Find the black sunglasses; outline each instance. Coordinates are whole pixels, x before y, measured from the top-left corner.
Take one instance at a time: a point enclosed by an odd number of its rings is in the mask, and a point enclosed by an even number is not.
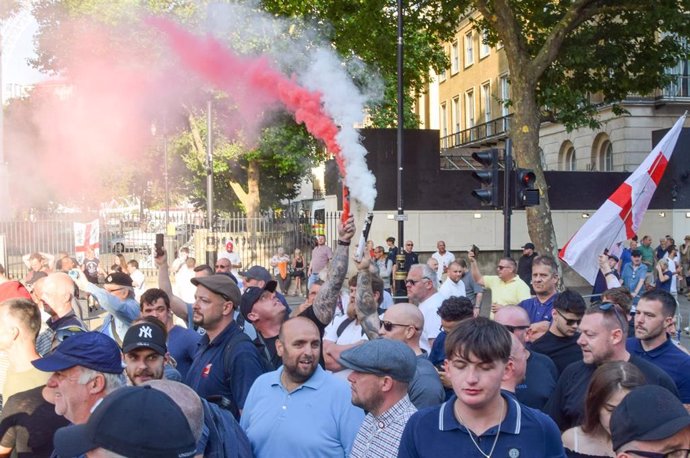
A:
[[[573,319],[569,319],[564,316],[561,312],[556,309],[553,309],[562,317],[565,322],[567,326],[579,325],[581,323],[582,319],[583,318]]]
[[[625,453],[631,453],[638,456],[646,458],[686,458],[690,456],[690,449],[678,449],[670,452],[664,453],[651,452],[647,451],[630,450],[626,450]]]
[[[627,325],[627,320],[625,320],[618,310],[618,306],[616,304],[609,302],[603,302],[598,304],[594,304],[593,307],[597,307],[600,311],[607,312],[613,310],[617,319],[622,327],[622,329],[625,329]]]
[[[517,326],[509,325],[504,325],[504,326],[510,333],[514,333],[514,331],[519,330],[525,330],[529,329],[530,326],[528,325],[521,325]]]
[[[424,280],[428,280],[428,278],[426,277],[421,278],[423,279],[417,280],[413,280],[409,279],[405,280],[405,285],[410,284],[413,286],[420,282]]]
[[[408,324],[403,324],[393,323],[389,321],[381,321],[380,323],[380,327],[383,327],[387,332],[391,332],[393,328],[393,327],[397,326],[402,327],[413,327],[417,330],[418,328],[412,325]]]

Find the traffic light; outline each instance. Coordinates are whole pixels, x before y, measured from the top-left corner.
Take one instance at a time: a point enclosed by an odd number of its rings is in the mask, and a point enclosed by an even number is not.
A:
[[[472,195],[481,201],[482,205],[497,207],[499,206],[499,170],[498,166],[499,152],[497,148],[473,153],[472,158],[483,166],[484,170],[475,170],[471,175],[482,184],[481,188],[472,190]]]
[[[515,170],[515,208],[522,208],[539,205],[539,191],[536,187],[536,175],[532,170],[519,168]]]

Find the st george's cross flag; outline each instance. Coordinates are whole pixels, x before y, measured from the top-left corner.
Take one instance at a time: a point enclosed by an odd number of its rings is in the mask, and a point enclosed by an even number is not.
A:
[[[99,220],[97,219],[87,223],[81,223],[75,222],[74,225],[75,252],[77,260],[80,264],[83,262],[87,251],[90,248],[94,250],[96,257],[99,257]]]
[[[593,286],[599,269],[598,258],[606,249],[611,253],[620,253],[623,242],[633,237],[637,232],[654,193],[669,162],[685,120],[685,113],[677,121],[641,164],[586,222],[559,252],[559,257]]]

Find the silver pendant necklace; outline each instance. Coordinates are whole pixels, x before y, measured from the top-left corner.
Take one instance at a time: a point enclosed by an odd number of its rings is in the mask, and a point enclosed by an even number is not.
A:
[[[479,445],[475,440],[473,436],[473,432],[469,428],[466,423],[462,418],[457,408],[456,409],[454,405],[454,411],[461,423],[466,428],[471,440],[473,444],[480,453],[480,454],[486,458],[491,458],[497,444],[498,439],[500,434],[500,428],[505,410],[506,402],[502,400],[502,406],[498,424],[497,428],[497,432],[492,446],[488,454],[484,453],[484,452]]]

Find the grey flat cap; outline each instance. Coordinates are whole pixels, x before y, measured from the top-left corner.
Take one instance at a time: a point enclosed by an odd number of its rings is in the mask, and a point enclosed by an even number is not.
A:
[[[358,372],[373,374],[381,376],[389,376],[398,381],[409,383],[414,377],[417,364],[417,359],[413,351],[405,344],[399,341],[381,338],[364,343],[342,352],[339,361],[342,366]]]

